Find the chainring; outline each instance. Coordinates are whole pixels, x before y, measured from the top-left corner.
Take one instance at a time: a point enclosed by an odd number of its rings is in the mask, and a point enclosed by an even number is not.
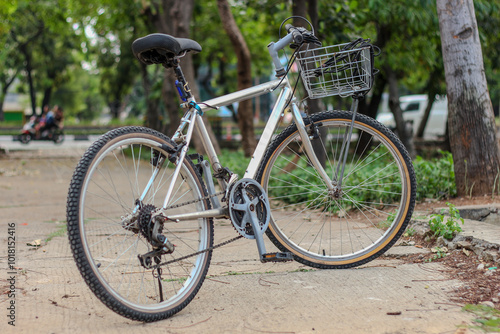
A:
[[[252,219],[257,219],[261,234],[267,229],[270,219],[270,208],[266,193],[259,183],[252,179],[241,179],[234,184],[231,188],[228,203],[229,212],[232,224],[238,233],[244,237],[250,239],[255,239],[255,234],[251,223]]]

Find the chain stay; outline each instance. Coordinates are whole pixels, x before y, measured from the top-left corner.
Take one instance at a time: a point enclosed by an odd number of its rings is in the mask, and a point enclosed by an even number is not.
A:
[[[203,250],[192,253],[179,258],[160,263],[159,263],[154,266],[150,269],[155,270],[161,267],[172,263],[181,261],[185,259],[205,253],[228,244],[237,240],[243,237],[242,235],[238,235],[238,236]],[[171,209],[178,208],[187,205],[192,204],[213,198],[214,197],[225,194],[227,191],[221,191],[221,192],[210,195],[205,196],[201,198],[170,206],[166,208],[166,210]],[[161,212],[161,208],[156,210],[155,214],[159,214]],[[164,217],[167,218],[169,217]]]
[[[187,255],[182,257],[164,262],[163,262],[152,267],[151,269],[155,270],[156,269],[162,266],[163,266],[180,261],[195,256],[211,251],[215,249],[226,245],[239,239],[243,237],[242,235],[239,235],[235,237],[226,241],[220,243],[209,248],[193,253]]]

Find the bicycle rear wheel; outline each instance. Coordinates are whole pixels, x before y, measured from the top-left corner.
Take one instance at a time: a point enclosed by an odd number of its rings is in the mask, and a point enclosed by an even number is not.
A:
[[[280,250],[291,252],[297,261],[313,267],[334,269],[347,268],[363,264],[381,255],[394,244],[404,231],[412,215],[415,201],[416,184],[414,170],[410,158],[403,145],[392,132],[376,121],[363,115],[356,115],[353,133],[340,193],[336,195],[330,192],[303,150],[301,141],[296,125],[291,125],[275,138],[268,148],[256,178],[267,191],[271,208],[271,221],[266,234]],[[321,136],[316,140],[317,156],[323,156],[325,169],[335,185],[339,183],[335,178],[342,157],[340,153],[345,132],[351,124],[352,112],[330,111],[311,116],[312,121],[318,126]]]
[[[142,265],[138,257],[154,250],[148,233],[151,229],[149,213],[144,211],[161,207],[175,167],[166,158],[147,195],[140,204],[141,210],[134,211],[141,194],[162,157],[168,157],[167,149],[174,146],[168,137],[153,130],[140,127],[126,127],[110,131],[91,146],[80,161],[74,173],[70,186],[67,204],[68,233],[72,251],[79,270],[93,293],[112,310],[130,319],[148,322],[166,318],[180,311],[192,300],[202,285],[210,264],[211,252],[206,252],[178,261],[181,257],[209,248],[213,245],[213,223],[211,219],[201,219],[177,223],[166,220],[159,231],[176,247],[172,254],[163,254],[151,258],[153,264],[175,260],[162,268],[159,276],[157,270],[149,269]],[[207,193],[199,172],[187,157],[181,169],[181,177],[177,178],[170,205],[179,207],[167,209],[167,215],[210,209],[208,199],[201,200]]]

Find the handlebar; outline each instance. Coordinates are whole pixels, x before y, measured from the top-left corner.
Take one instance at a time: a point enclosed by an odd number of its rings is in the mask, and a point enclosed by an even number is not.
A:
[[[295,27],[290,24],[286,24],[284,28],[288,31],[287,35],[276,42],[271,42],[268,46],[268,50],[275,66],[276,70],[276,76],[279,77],[284,76],[286,72],[279,59],[278,52],[288,46],[289,44],[291,48],[298,48],[304,43],[311,43],[321,47],[321,43],[312,32],[305,29],[301,27]]]
[[[298,44],[301,44],[304,40],[304,38],[301,32],[291,24],[287,24],[286,23],[285,28],[288,32],[292,34],[294,42]]]

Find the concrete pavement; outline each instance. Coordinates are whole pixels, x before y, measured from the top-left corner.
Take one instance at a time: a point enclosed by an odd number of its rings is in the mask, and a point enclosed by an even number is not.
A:
[[[73,261],[65,232],[65,207],[68,184],[80,153],[70,149],[66,154],[52,154],[45,151],[31,155],[12,153],[0,160],[0,246],[2,254],[9,255],[9,238],[11,230],[15,237],[15,256],[1,256],[0,287],[0,333],[129,333],[140,331],[145,333],[162,331],[168,333],[455,333],[461,324],[471,324],[473,316],[461,310],[462,305],[450,302],[450,292],[462,283],[446,275],[439,263],[411,264],[389,257],[373,261],[356,269],[330,271],[326,270],[312,270],[295,262],[280,264],[262,264],[257,259],[255,241],[241,239],[214,252],[208,278],[195,299],[182,311],[170,319],[150,324],[134,322],[117,315],[105,307],[90,291],[83,281]],[[462,235],[471,234],[477,239],[482,238],[492,244],[497,244],[500,233],[496,224],[467,221]],[[216,222],[216,243],[234,237],[235,232],[227,221]],[[428,252],[415,247],[396,245],[388,253]],[[15,327],[9,324],[9,309],[13,299],[15,303]],[[14,297],[10,298],[11,276],[15,276]],[[42,247],[27,245],[38,239],[42,239]],[[474,333],[473,329],[466,329],[463,333]],[[272,247],[268,242],[267,247],[271,251]]]

